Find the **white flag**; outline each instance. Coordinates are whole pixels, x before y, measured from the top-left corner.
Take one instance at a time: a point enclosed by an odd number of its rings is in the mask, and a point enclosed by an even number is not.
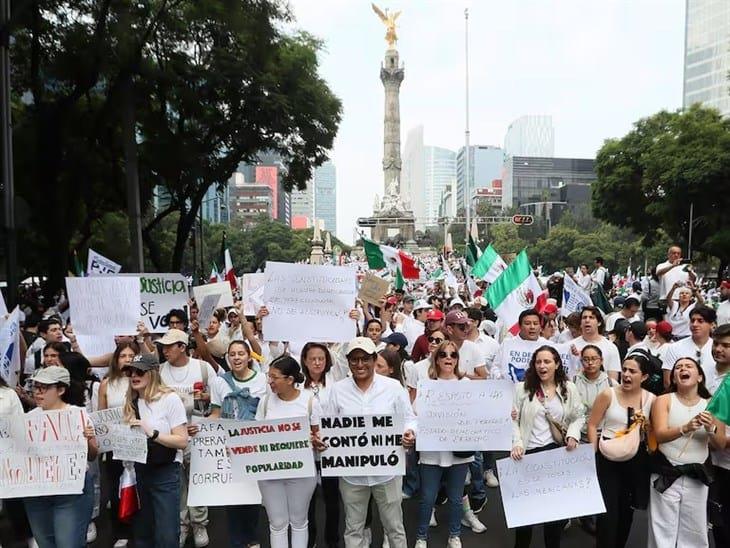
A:
[[[15,387],[17,383],[17,378],[20,367],[19,336],[19,326],[20,316],[19,309],[17,305],[7,319],[0,318],[0,375],[10,387]]]
[[[89,249],[87,267],[87,276],[102,275],[111,275],[119,273],[122,267],[118,264],[103,256],[91,249]]]
[[[588,292],[583,289],[573,280],[569,274],[564,273],[563,298],[563,302],[562,307],[563,315],[567,315],[573,312],[580,312],[584,306],[592,306],[592,301]]]

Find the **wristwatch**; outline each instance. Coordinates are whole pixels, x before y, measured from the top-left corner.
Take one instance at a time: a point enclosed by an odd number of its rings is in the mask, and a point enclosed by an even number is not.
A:
[[[149,439],[153,441],[157,439],[160,433],[159,430],[155,429],[152,434],[149,438]]]

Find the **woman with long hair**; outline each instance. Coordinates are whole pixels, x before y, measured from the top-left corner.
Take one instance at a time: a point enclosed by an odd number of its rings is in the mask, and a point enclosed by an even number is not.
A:
[[[581,430],[585,421],[584,408],[581,397],[574,383],[568,380],[560,355],[552,346],[544,345],[536,349],[532,357],[523,382],[518,383],[515,388],[513,422],[513,447],[511,455],[514,460],[519,460],[525,455],[553,449],[565,445],[568,451],[575,449],[581,437]],[[543,524],[545,548],[559,548],[561,534],[566,521],[562,520]],[[531,542],[533,525],[516,528],[515,541],[515,548],[528,548]]]
[[[417,397],[417,389],[419,380],[425,379],[429,378],[428,374],[433,356],[443,342],[447,340],[445,333],[442,329],[436,329],[430,333],[427,339],[428,343],[428,356],[422,360],[415,363],[411,369],[411,374],[405,378],[411,401],[415,401]]]
[[[184,404],[175,391],[164,385],[160,377],[158,357],[152,354],[139,354],[123,369],[130,382],[124,406],[124,421],[132,426],[140,428],[147,437],[148,451],[146,463],[135,463],[135,470],[141,510],[136,513],[133,521],[134,543],[137,548],[178,548],[180,532],[180,469],[182,454],[188,443],[187,420]]]
[[[392,378],[403,384],[402,371],[402,356],[393,350],[385,349],[378,352],[375,365],[375,373]]]
[[[648,502],[648,455],[645,441],[640,442],[633,457],[626,460],[615,460],[615,456],[608,451],[608,443],[603,450],[599,440],[613,440],[619,432],[623,436],[636,421],[634,428],[641,428],[644,433],[649,431],[648,419],[655,396],[641,386],[648,378],[652,368],[647,358],[633,353],[622,363],[621,384],[604,390],[596,397],[588,423],[588,437],[596,452],[596,467],[606,512],[596,517],[597,548],[623,548],[626,544],[631,529],[634,509],[645,508]]]
[[[709,448],[721,451],[725,446],[725,425],[705,410],[711,396],[706,387],[703,369],[694,358],[685,357],[677,360],[672,369],[667,393],[657,397],[652,409],[652,423],[658,444],[658,451],[652,460],[649,514],[649,547],[670,548],[689,546],[699,548],[709,546],[707,523],[707,498],[712,475]]]
[[[474,456],[457,456],[453,451],[420,451],[420,490],[421,496],[419,504],[416,548],[425,548],[427,544],[428,532],[434,505],[443,480],[448,502],[448,525],[449,531],[448,548],[459,548],[461,544],[460,540],[464,485],[470,462],[474,460]],[[455,344],[449,341],[440,343],[432,356],[428,374],[429,379],[441,381],[470,381],[459,369],[459,354]]]
[[[86,536],[93,510],[93,480],[87,469],[83,490],[81,494],[26,497],[24,503],[34,537],[39,548],[72,547],[81,547],[86,545]],[[33,393],[37,407],[28,414],[63,410],[77,406],[71,403],[68,390],[71,384],[71,377],[69,371],[63,367],[51,366],[36,371],[32,379]],[[96,458],[98,449],[93,426],[82,404],[80,411],[84,416],[83,436],[87,439],[87,460],[92,461]]]
[[[379,350],[385,347],[384,343],[382,343],[381,338],[384,329],[383,324],[380,319],[375,318],[371,318],[366,321],[364,327],[363,332],[365,336],[371,339],[375,344],[377,349]]]
[[[308,538],[308,509],[316,484],[316,477],[303,478],[262,480],[258,482],[262,497],[262,501],[269,519],[270,539],[270,548],[307,548]],[[291,418],[311,415],[310,394],[297,388],[305,379],[296,360],[287,354],[275,359],[270,365],[268,376],[270,392],[259,406],[256,415],[257,420]],[[288,540],[289,529],[291,529],[291,545]]]
[[[704,301],[701,294],[695,286],[690,282],[685,286],[675,282],[667,295],[667,312],[666,319],[672,326],[672,330],[673,336],[677,339],[682,339],[690,336],[690,316],[692,311],[695,307],[703,305]],[[673,297],[678,288],[678,299],[675,301]]]

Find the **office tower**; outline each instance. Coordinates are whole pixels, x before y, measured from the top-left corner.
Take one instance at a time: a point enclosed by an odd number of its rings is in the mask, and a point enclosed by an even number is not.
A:
[[[478,188],[488,188],[493,180],[500,178],[504,159],[504,151],[499,147],[487,145],[470,145],[470,182],[471,198],[472,200]],[[459,210],[466,207],[465,197],[466,179],[466,163],[465,146],[459,150],[456,160],[456,203]]]
[[[544,115],[526,115],[515,120],[509,126],[504,141],[504,156],[554,157],[554,130],[552,124],[552,117]]]
[[[314,179],[314,215],[315,219],[324,221],[324,229],[336,235],[337,225],[336,216],[337,204],[336,181],[336,172],[335,165],[329,160],[315,170]]]
[[[437,224],[442,196],[447,187],[452,187],[456,182],[456,155],[454,151],[439,147],[425,146],[424,151],[425,168],[424,173],[424,190],[422,194],[424,198],[424,209],[425,217],[429,220],[425,224],[432,226]]]

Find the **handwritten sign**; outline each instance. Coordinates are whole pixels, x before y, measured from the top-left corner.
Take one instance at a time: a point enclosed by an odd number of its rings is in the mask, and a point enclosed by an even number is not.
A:
[[[180,274],[168,273],[160,274],[139,274],[141,302],[141,318],[150,333],[164,333],[169,329],[166,316],[171,309],[182,309],[187,312],[187,303],[189,296],[188,284],[186,278]]]
[[[221,296],[215,294],[205,295],[202,301],[197,303],[199,308],[198,321],[201,328],[205,330],[209,326]]]
[[[362,416],[321,416],[320,421],[319,439],[328,447],[321,454],[322,477],[357,476],[384,476],[405,474],[405,454],[402,445],[402,436],[404,432],[404,422],[402,417],[391,415],[366,415]]]
[[[508,527],[512,528],[588,515],[600,514],[606,512],[596,474],[594,449],[590,444],[584,444],[571,451],[562,448],[526,455],[519,462],[508,458],[497,461],[502,501]]]
[[[510,450],[512,446],[512,423],[511,414],[514,386],[510,380],[461,381],[423,380],[418,383],[418,397],[416,401],[419,429],[416,442],[418,451]]]
[[[218,300],[215,307],[222,307],[226,308],[234,305],[230,284],[227,280],[223,282],[211,283],[199,286],[193,287],[194,298],[198,304],[202,303],[207,295],[218,295]]]
[[[226,447],[228,429],[240,426],[240,421],[226,420],[204,420],[193,418],[193,422],[199,426],[199,432],[190,439],[191,458],[190,463],[190,476],[187,506],[204,506],[253,505],[262,503],[257,482],[247,478],[234,482],[231,466]]]
[[[114,425],[121,425],[123,422],[123,407],[116,407],[97,411],[90,414],[90,418],[94,426],[99,453],[109,452],[113,450],[112,441],[112,433]]]
[[[118,274],[121,270],[121,265],[107,258],[91,249],[89,248],[87,266],[87,275],[91,276],[98,275],[111,275]]]
[[[148,445],[147,442],[148,438],[142,429],[138,427],[130,427],[124,424],[116,424],[111,426],[111,442],[114,460],[129,461],[145,464],[147,460]]]
[[[59,411],[35,412],[24,415],[0,417],[0,498],[30,497],[66,494],[80,494],[83,489],[87,465],[87,441],[83,434],[86,422],[83,410],[75,407]]]
[[[244,314],[248,316],[256,315],[258,309],[264,305],[264,289],[266,278],[265,273],[251,273],[242,275],[241,282],[241,290],[242,300],[244,304]]]
[[[20,369],[20,358],[19,335],[20,312],[17,305],[7,319],[0,317],[0,377],[5,380],[6,384],[10,387],[16,386]]]
[[[362,281],[358,295],[358,298],[365,303],[371,304],[377,306],[381,306],[381,299],[388,293],[389,284],[387,281],[372,273],[368,272]]]
[[[274,420],[237,422],[234,426],[228,428],[227,446],[230,452],[234,481],[276,479],[311,477],[315,475],[314,460],[310,440],[310,428],[306,417]]]
[[[355,336],[355,323],[349,317],[349,312],[353,308],[356,298],[356,274],[353,270],[339,266],[294,264],[273,262],[266,262],[266,282],[264,293],[264,301],[269,311],[269,315],[263,318],[263,333],[266,341],[285,341],[294,340],[328,342],[347,342]]]

